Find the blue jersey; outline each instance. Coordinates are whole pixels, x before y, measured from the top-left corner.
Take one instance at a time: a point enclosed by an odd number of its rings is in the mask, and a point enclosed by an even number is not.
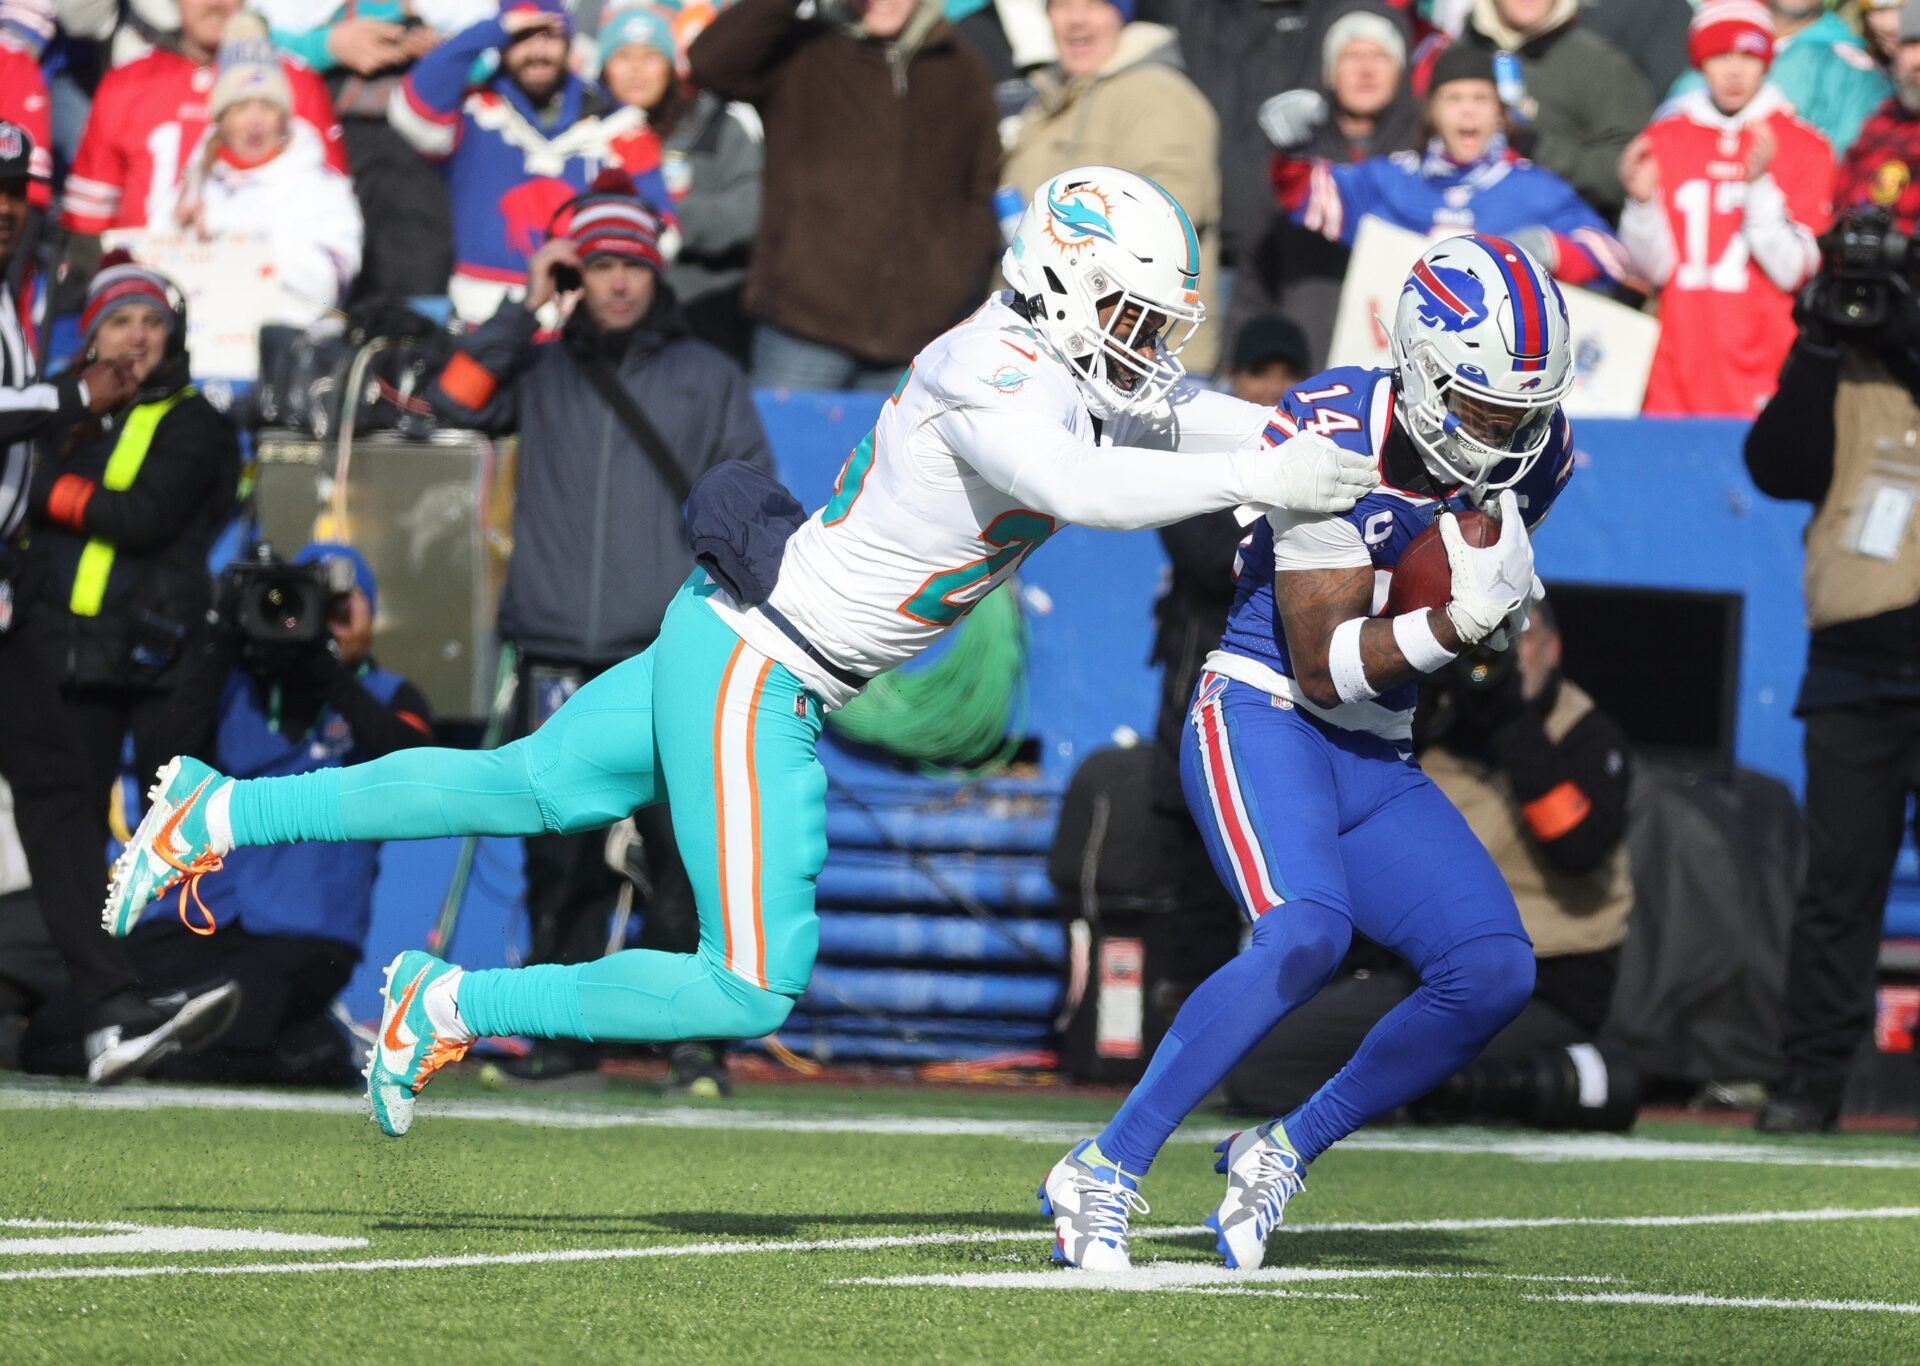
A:
[[[1274,446],[1305,429],[1383,461],[1388,434],[1393,425],[1391,371],[1341,366],[1302,382],[1286,395],[1266,430],[1266,443]],[[1272,521],[1261,519],[1244,542],[1236,559],[1235,597],[1217,661],[1222,671],[1258,686],[1270,683],[1269,673],[1291,680],[1294,674],[1284,630],[1275,602],[1276,546]],[[1442,500],[1383,483],[1348,512],[1330,516],[1353,527],[1375,571],[1374,615],[1384,606],[1393,569],[1409,545],[1443,509],[1467,506],[1459,494]],[[1571,428],[1563,413],[1556,412],[1545,451],[1513,489],[1529,530],[1541,523],[1573,470]],[[1408,734],[1418,685],[1410,681],[1383,692],[1373,703],[1345,704],[1331,712],[1314,709],[1324,720],[1399,738]],[[1260,667],[1248,669],[1221,655],[1247,660]],[[1297,689],[1277,690],[1300,702]]]

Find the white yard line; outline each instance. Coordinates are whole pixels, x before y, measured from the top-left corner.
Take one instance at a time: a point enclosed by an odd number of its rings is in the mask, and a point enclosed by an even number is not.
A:
[[[1462,1272],[1401,1268],[1320,1268],[1266,1267],[1245,1272],[1209,1264],[1157,1262],[1118,1273],[1067,1272],[1062,1269],[924,1274],[848,1278],[837,1284],[888,1287],[947,1287],[973,1289],[1140,1292],[1205,1289],[1228,1293],[1243,1293],[1276,1286],[1324,1282],[1403,1279],[1543,1281],[1582,1284],[1607,1283],[1610,1277],[1512,1275],[1487,1272]]]
[[[1034,1226],[998,1230],[824,1239],[725,1241],[615,1248],[573,1249],[450,1256],[213,1265],[182,1264],[37,1268],[0,1272],[0,1281],[134,1278],[183,1275],[249,1275],[421,1270],[666,1258],[861,1251],[1019,1242],[1047,1243],[1047,1227],[1037,1219]],[[1735,1224],[1817,1222],[1920,1217],[1920,1208],[1885,1207],[1848,1210],[1746,1212],[1716,1215],[1461,1221],[1449,1220],[1283,1226],[1290,1232],[1400,1232],[1573,1226],[1654,1227],[1718,1223]],[[1246,1284],[1244,1277],[1223,1268],[1191,1263],[1157,1263],[1141,1270],[1179,1276],[1225,1277],[1223,1284]],[[1256,1274],[1293,1281],[1350,1278],[1381,1273],[1309,1268],[1270,1268]],[[1211,1232],[1200,1226],[1158,1226],[1135,1230],[1135,1239],[1193,1237]],[[1502,1276],[1507,1279],[1604,1283],[1605,1277]],[[1093,1289],[1086,1277],[1075,1274],[1073,1284]],[[1394,1275],[1419,1276],[1437,1273],[1406,1271]],[[987,1274],[1034,1275],[1030,1271]]]
[[[219,1252],[272,1252],[343,1251],[368,1247],[368,1238],[284,1233],[267,1230],[62,1221],[9,1218],[0,1220],[0,1228],[66,1233],[71,1236],[0,1238],[0,1256],[61,1256]]]
[[[1531,1300],[1574,1304],[1591,1303],[1620,1305],[1824,1311],[1920,1315],[1920,1303],[1817,1299],[1792,1299],[1714,1296],[1701,1294],[1667,1294],[1644,1292],[1586,1292],[1524,1297]]]
[[[427,1121],[503,1122],[564,1129],[662,1128],[692,1130],[846,1134],[886,1137],[984,1138],[1065,1146],[1089,1134],[1092,1123],[1011,1118],[878,1115],[810,1116],[762,1110],[648,1104],[626,1109],[461,1099],[422,1101],[421,1114]],[[1729,1162],[1778,1166],[1920,1170],[1920,1153],[1834,1151],[1831,1147],[1635,1138],[1630,1136],[1521,1134],[1505,1131],[1469,1129],[1414,1133],[1377,1130],[1343,1141],[1342,1150],[1500,1156],[1528,1162],[1611,1161]],[[139,1086],[102,1091],[65,1083],[0,1084],[0,1109],[119,1111],[189,1110],[364,1115],[364,1101],[354,1096],[186,1086]],[[1175,1143],[1217,1143],[1221,1128],[1210,1126],[1176,1133]]]

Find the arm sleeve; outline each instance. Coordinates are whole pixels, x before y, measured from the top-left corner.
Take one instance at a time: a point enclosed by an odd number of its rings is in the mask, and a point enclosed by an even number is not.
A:
[[[468,88],[468,79],[474,62],[484,53],[505,44],[507,35],[503,24],[497,18],[480,21],[447,39],[416,62],[389,97],[389,122],[422,156],[441,160],[451,155],[458,141],[462,107]]]
[[[742,0],[718,13],[688,48],[687,58],[695,83],[725,98],[759,104],[769,93],[776,70],[799,42],[795,0]]]
[[[156,431],[154,447],[129,488],[114,492],[76,474],[63,474],[50,462],[35,473],[31,506],[37,517],[137,554],[159,550],[175,539],[209,501],[232,494],[217,486],[239,468],[238,442],[234,430],[211,406],[195,402],[167,414]]]
[[[0,444],[29,439],[75,422],[86,414],[86,406],[77,372],[70,372],[53,381],[37,383],[15,388],[0,388]]]
[[[1372,560],[1359,531],[1351,522],[1341,517],[1322,514],[1275,510],[1266,515],[1273,532],[1275,568],[1277,572],[1361,568],[1371,566]]]
[[[275,47],[296,57],[315,72],[324,74],[335,69],[338,64],[327,46],[332,26],[330,22],[318,27],[302,31],[273,29],[269,35]]]
[[[339,668],[327,688],[326,703],[345,720],[352,734],[354,746],[362,759],[372,759],[403,749],[431,744],[435,739],[430,710],[424,695],[410,682],[403,682],[395,693],[391,704],[383,704],[362,684],[353,669]]]
[[[1619,237],[1633,271],[1655,286],[1664,286],[1670,278],[1676,265],[1676,250],[1662,192],[1645,203],[1628,198],[1621,215]]]
[[[343,176],[350,175],[343,132],[325,83],[317,73],[303,64],[282,62],[293,93],[295,115],[314,127],[321,140],[328,168]]]
[[[1777,288],[1790,294],[1801,288],[1819,267],[1819,250],[1812,231],[1794,217],[1781,186],[1769,172],[1748,185],[1742,232],[1753,260]]]
[[[119,92],[125,87],[121,72],[109,72],[101,83],[66,182],[62,202],[62,222],[70,232],[96,236],[110,228],[116,216],[126,184],[126,150],[120,139],[129,121]]]
[[[1189,452],[1228,451],[1256,445],[1275,411],[1206,387],[1190,378],[1181,380],[1170,396],[1168,417],[1151,425],[1131,418],[1119,420],[1109,428],[1115,443],[1159,450]]]
[[[1818,503],[1825,497],[1833,475],[1839,351],[1801,339],[1794,344],[1781,371],[1777,390],[1755,418],[1744,443],[1745,464],[1757,488],[1769,497]]]
[[[507,300],[482,327],[467,336],[430,387],[428,397],[437,415],[451,424],[496,434],[514,430],[518,420],[513,381],[532,355],[539,325],[536,317],[517,300]]]
[[[1498,729],[1491,741],[1495,762],[1507,774],[1528,832],[1543,855],[1561,871],[1577,874],[1594,869],[1611,856],[1625,834],[1629,771],[1626,739],[1616,723],[1597,710],[1586,715],[1557,745],[1548,737],[1539,719],[1529,713]]]
[[[1136,447],[1095,447],[1045,416],[1027,411],[959,407],[946,410],[928,424],[945,440],[954,454],[993,486],[1032,509],[1064,521],[1091,527],[1122,530],[1158,526],[1253,500],[1243,465],[1263,453],[1248,451],[1173,456]]]
[[[1556,252],[1550,271],[1558,281],[1583,286],[1600,280],[1617,281],[1626,275],[1626,251],[1598,213],[1574,191],[1574,187],[1556,177],[1555,192],[1549,200],[1542,225],[1553,233]]]
[[[347,181],[338,175],[322,174],[299,215],[292,215],[275,230],[277,264],[283,284],[302,298],[330,309],[338,304],[358,272],[362,258],[363,224],[359,205]]]
[[[1297,206],[1288,210],[1294,221],[1332,241],[1352,246],[1359,220],[1373,209],[1377,196],[1373,193],[1372,178],[1381,159],[1350,165],[1335,165],[1323,159],[1316,158],[1311,161],[1304,194],[1297,196]]]

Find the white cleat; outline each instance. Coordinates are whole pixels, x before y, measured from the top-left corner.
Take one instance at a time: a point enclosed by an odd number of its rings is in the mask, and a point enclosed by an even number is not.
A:
[[[1089,1163],[1082,1156],[1094,1145],[1090,1139],[1079,1144],[1050,1170],[1037,1192],[1042,1213],[1054,1220],[1056,1237],[1052,1260],[1094,1272],[1126,1271],[1131,1267],[1128,1226],[1131,1213],[1150,1213],[1135,1179],[1101,1158]]]
[[[1227,1177],[1227,1194],[1215,1212],[1203,1222],[1218,1234],[1217,1247],[1230,1269],[1254,1270],[1263,1264],[1267,1236],[1281,1224],[1286,1204],[1304,1189],[1304,1164],[1288,1142],[1277,1121],[1232,1135],[1214,1148],[1220,1156],[1214,1169]]]

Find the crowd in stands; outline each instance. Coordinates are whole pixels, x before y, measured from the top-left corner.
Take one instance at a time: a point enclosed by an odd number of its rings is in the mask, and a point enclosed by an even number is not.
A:
[[[1201,237],[1209,326],[1185,359],[1211,376],[1241,323],[1276,309],[1294,317],[1324,360],[1350,244],[1367,215],[1421,234],[1490,229],[1529,247],[1562,279],[1658,314],[1664,329],[1645,403],[1647,412],[1750,414],[1766,395],[1790,337],[1792,300],[1818,262],[1817,238],[1841,207],[1878,204],[1909,229],[1920,201],[1911,170],[1920,138],[1920,5],[1860,0],[1528,0],[509,0],[237,0],[5,0],[0,5],[0,114],[34,139],[43,307],[75,312],[102,252],[155,233],[266,237],[283,302],[277,320],[299,326],[373,300],[446,295],[457,318],[476,326],[525,289],[527,262],[603,170],[623,170],[661,220],[667,282],[695,333],[739,359],[762,387],[887,388],[916,349],[967,311],[990,284],[1008,220],[1042,180],[1071,164],[1112,164],[1156,178],[1189,210]]]

